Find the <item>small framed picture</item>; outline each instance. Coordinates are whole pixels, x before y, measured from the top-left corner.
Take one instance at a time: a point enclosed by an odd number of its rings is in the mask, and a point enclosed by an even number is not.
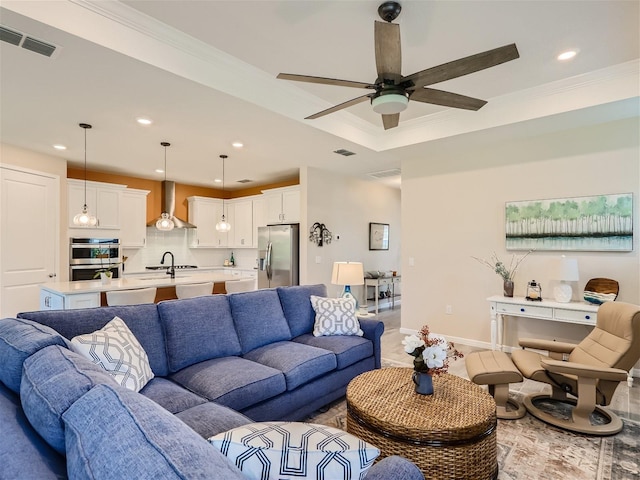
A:
[[[389,224],[376,223],[370,222],[369,225],[369,250],[389,250]]]

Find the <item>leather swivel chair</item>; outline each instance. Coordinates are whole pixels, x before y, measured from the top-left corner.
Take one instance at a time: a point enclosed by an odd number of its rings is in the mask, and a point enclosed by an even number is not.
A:
[[[594,435],[611,435],[619,432],[623,427],[621,419],[607,408],[619,383],[627,379],[628,374],[640,357],[640,306],[619,302],[605,302],[597,311],[597,324],[588,336],[578,344],[532,339],[519,339],[522,349],[512,351],[512,361],[526,378],[550,384],[552,389],[552,394],[534,393],[524,398],[524,404],[528,412],[545,422],[567,430]],[[549,404],[557,401],[570,405],[571,416],[553,415],[548,411]],[[530,348],[549,351],[548,356],[524,348]],[[591,423],[592,414],[601,417],[599,422]]]

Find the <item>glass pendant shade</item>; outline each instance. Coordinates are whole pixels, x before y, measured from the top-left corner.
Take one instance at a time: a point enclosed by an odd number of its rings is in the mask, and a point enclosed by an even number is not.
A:
[[[223,205],[222,203],[223,213],[220,222],[217,222],[215,227],[217,232],[224,233],[228,233],[231,229],[231,225],[226,220],[224,213],[224,197],[223,200]],[[229,157],[226,155],[219,155],[223,162],[222,183],[222,189],[224,192],[224,173],[225,159]]]
[[[96,226],[98,222],[96,217],[88,212],[86,201],[87,173],[87,156],[86,154],[87,150],[86,144],[87,133],[86,135],[87,129],[93,128],[91,125],[84,123],[80,123],[79,126],[84,129],[84,204],[81,212],[74,216],[73,220],[73,224],[77,226],[89,227]]]
[[[175,225],[169,213],[164,210],[155,225],[158,231],[170,231],[174,229]],[[166,183],[167,175],[166,177],[167,166],[166,151],[170,144],[169,142],[161,142],[161,144],[164,148],[164,178]]]
[[[175,226],[175,225],[168,213],[164,212],[163,212],[160,219],[156,222],[156,228],[161,231],[172,231]]]

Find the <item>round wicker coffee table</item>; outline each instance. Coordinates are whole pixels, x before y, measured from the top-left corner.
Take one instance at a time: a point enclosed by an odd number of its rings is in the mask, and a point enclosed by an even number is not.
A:
[[[434,395],[426,396],[415,393],[411,368],[386,368],[363,373],[350,382],[347,389],[347,431],[380,448],[382,457],[400,455],[413,461],[421,470],[427,480],[485,480],[498,478],[496,430],[497,422],[495,400],[480,387],[462,378],[448,374],[433,377]]]

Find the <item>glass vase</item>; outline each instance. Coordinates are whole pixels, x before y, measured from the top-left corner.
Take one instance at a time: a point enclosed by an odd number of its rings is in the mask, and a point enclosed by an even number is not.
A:
[[[413,374],[412,379],[415,385],[415,389],[416,393],[424,395],[431,395],[434,393],[433,386],[432,375],[428,373],[414,371]]]
[[[514,287],[514,282],[510,280],[504,280],[503,285],[503,293],[505,297],[513,297]]]

